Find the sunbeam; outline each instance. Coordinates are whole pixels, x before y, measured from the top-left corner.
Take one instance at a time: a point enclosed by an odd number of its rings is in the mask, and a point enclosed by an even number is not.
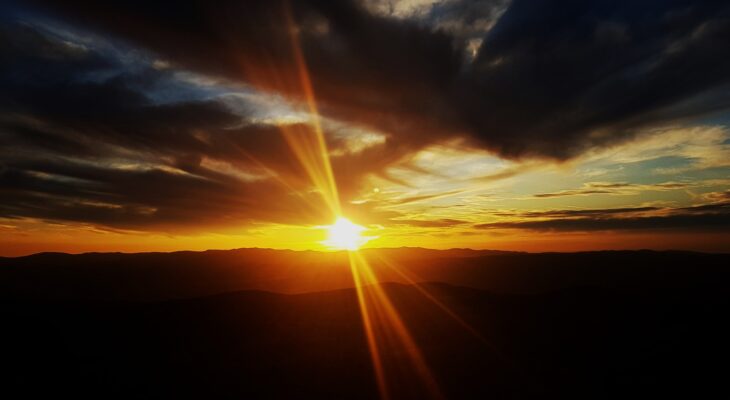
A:
[[[419,397],[424,398],[439,399],[443,397],[436,381],[414,339],[385,291],[378,281],[366,259],[358,252],[349,252],[350,265],[358,296],[364,326],[379,389],[382,397],[387,399],[392,397],[391,393],[393,381],[416,380],[420,383]],[[405,355],[410,368],[404,368],[400,365],[389,365],[384,362],[386,355],[390,355],[391,362],[397,362],[397,357],[392,356],[401,353]],[[398,376],[389,376],[391,371]],[[416,373],[412,375],[405,371],[411,371]]]
[[[417,386],[425,388],[423,395],[435,399],[442,398],[441,392],[418,347],[407,328],[363,256],[356,251],[362,245],[370,239],[361,235],[365,228],[355,224],[343,217],[335,179],[319,117],[315,95],[299,39],[299,30],[292,17],[290,6],[285,2],[284,13],[291,45],[292,58],[296,67],[297,79],[306,102],[311,126],[299,124],[281,126],[280,130],[295,157],[310,180],[312,185],[321,196],[336,222],[328,228],[328,239],[322,243],[334,249],[348,250],[351,274],[356,288],[360,310],[375,377],[380,396],[384,399],[392,399],[390,384],[397,379],[388,375],[403,368],[384,364],[385,356],[404,353],[415,375],[406,377],[421,382]],[[265,77],[276,82],[291,82],[291,78],[282,78],[274,74]]]
[[[505,355],[481,333],[445,304],[428,291],[420,282],[420,280],[407,274],[401,267],[387,257],[374,253],[378,258],[378,260],[390,270],[394,272],[400,277],[414,288],[429,301],[453,320],[464,329],[483,343],[505,362],[513,367],[513,361]]]

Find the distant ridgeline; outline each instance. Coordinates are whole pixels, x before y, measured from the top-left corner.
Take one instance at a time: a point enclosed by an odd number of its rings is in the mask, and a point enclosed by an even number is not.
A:
[[[18,258],[0,258],[0,292],[2,296],[45,299],[84,299],[146,301],[195,297],[242,290],[258,290],[282,293],[305,293],[353,287],[347,253],[258,249],[240,249],[223,251],[124,254],[120,253],[91,253],[76,255],[56,253],[44,253]],[[685,290],[719,287],[729,281],[730,255],[685,252],[617,251],[571,253],[523,253],[461,249],[433,250],[414,248],[361,250],[379,281],[403,283],[422,282],[437,282],[503,293],[541,293],[572,287],[600,287],[643,292],[658,290]]]

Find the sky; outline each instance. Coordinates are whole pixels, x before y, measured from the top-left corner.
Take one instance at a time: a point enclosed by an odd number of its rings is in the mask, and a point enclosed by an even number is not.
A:
[[[259,247],[326,250],[327,227],[341,215],[364,227],[368,247],[468,248],[532,251],[565,251],[650,248],[724,252],[730,251],[730,56],[730,5],[726,1],[496,0],[191,1],[187,2],[109,1],[91,5],[78,1],[31,1],[0,3],[0,256],[16,256],[45,251],[167,251]]]

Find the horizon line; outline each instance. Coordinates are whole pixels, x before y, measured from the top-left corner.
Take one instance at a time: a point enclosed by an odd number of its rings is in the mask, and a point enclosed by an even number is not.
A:
[[[655,249],[649,248],[627,249],[605,249],[570,251],[539,251],[484,249],[477,249],[465,247],[460,247],[440,249],[416,246],[402,246],[400,247],[369,247],[356,250],[354,252],[386,250],[407,250],[445,252],[454,251],[465,251],[479,253],[493,253],[530,255],[551,254],[572,254],[618,252],[645,252],[668,253],[689,253],[719,255],[730,254],[730,252],[719,252],[678,249]],[[258,250],[301,253],[312,253],[329,254],[348,253],[353,251],[345,250],[289,249],[285,248],[255,247],[242,247],[223,249],[153,251],[129,252],[125,251],[97,251],[75,252],[45,251],[15,256],[0,255],[0,259],[13,259],[43,255],[67,255],[72,256],[89,255],[110,254],[123,255],[156,254],[196,253],[219,252],[229,252],[247,250]]]

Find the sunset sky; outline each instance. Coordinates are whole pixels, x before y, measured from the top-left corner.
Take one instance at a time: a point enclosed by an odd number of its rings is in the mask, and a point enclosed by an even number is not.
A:
[[[405,0],[401,1],[191,1],[162,5],[149,1],[108,1],[90,5],[73,1],[11,1],[0,4],[0,256],[15,256],[44,251],[163,251],[260,247],[327,250],[327,227],[342,215],[365,228],[366,247],[409,247],[560,251],[645,248],[730,252],[730,4],[726,1]]]

